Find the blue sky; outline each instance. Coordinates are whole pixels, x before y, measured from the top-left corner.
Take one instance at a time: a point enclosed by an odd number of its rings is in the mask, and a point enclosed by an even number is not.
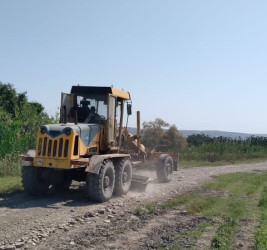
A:
[[[267,1],[227,0],[163,0],[75,0],[52,0],[40,1],[0,0],[0,82],[11,83],[19,92],[26,91],[30,100],[42,103],[50,114],[54,114],[59,108],[60,92],[69,92],[72,85],[79,85],[112,86],[130,91],[133,101],[133,111],[141,110],[141,121],[151,121],[158,117],[182,129],[217,130],[254,133],[267,133],[267,31]],[[135,116],[131,116],[130,125],[135,126]]]

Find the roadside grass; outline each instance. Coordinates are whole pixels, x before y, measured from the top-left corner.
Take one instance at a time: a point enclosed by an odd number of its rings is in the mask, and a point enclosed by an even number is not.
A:
[[[138,216],[141,216],[147,214],[154,214],[157,210],[157,208],[156,203],[150,202],[152,203],[148,203],[142,206],[135,207],[137,208],[134,210],[134,214]]]
[[[3,194],[10,193],[15,191],[19,191],[23,189],[22,187],[21,178],[20,176],[12,176],[10,177],[0,177],[0,195]]]
[[[258,229],[257,229],[255,234],[256,242],[257,249],[267,249],[267,186],[265,186],[262,192],[261,198],[260,199],[258,205],[260,209],[260,223]]]
[[[21,175],[21,171],[19,155],[17,154],[9,154],[0,160],[0,194],[4,194],[9,193],[14,191],[18,191],[22,190]]]
[[[215,221],[197,225],[196,230],[187,230],[179,233],[176,237],[192,237],[196,240],[201,238],[207,227],[214,227],[214,234],[211,236],[209,249],[233,249],[236,247],[235,236],[240,221],[244,219],[251,219],[259,222],[259,226],[256,230],[255,234],[256,244],[256,249],[267,249],[267,172],[258,172],[256,173],[232,173],[214,177],[214,182],[204,184],[200,191],[193,194],[186,194],[175,197],[162,203],[149,204],[153,209],[148,210],[145,205],[137,207],[137,210],[142,211],[141,215],[149,214],[161,211],[162,212],[179,207],[179,209],[183,209],[192,215],[201,215],[206,217]],[[172,246],[168,249],[182,249],[182,246]]]
[[[212,225],[211,224],[210,222],[201,222],[203,223],[199,223],[197,227],[199,229],[196,231],[186,230],[181,233],[181,235],[185,236],[189,238],[197,238],[202,235],[202,234],[207,227]]]
[[[8,154],[0,160],[0,177],[1,177],[20,176],[21,170],[20,163],[20,159],[19,154],[15,153],[13,154]]]
[[[202,222],[198,224],[196,230],[186,230],[182,231],[179,235],[176,236],[179,237],[185,237],[190,239],[194,239],[196,240],[202,236],[202,234],[207,230],[205,229],[209,227],[213,225],[212,224],[211,222]]]
[[[21,178],[20,175],[21,171],[20,166],[20,162],[19,155],[17,154],[7,154],[6,156],[1,159],[0,160],[0,194],[4,194],[14,192],[12,191],[17,191],[22,190]]]

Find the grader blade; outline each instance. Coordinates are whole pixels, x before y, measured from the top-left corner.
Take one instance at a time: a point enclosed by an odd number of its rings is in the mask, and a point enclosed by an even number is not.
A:
[[[145,191],[146,187],[149,182],[149,177],[138,175],[134,175],[132,176],[131,189],[132,189],[136,191],[143,192]]]

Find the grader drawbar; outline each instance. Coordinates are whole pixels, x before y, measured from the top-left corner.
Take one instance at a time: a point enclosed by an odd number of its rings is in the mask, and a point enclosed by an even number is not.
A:
[[[156,171],[158,182],[170,182],[174,172],[177,168],[178,156],[174,153],[164,153],[154,150],[148,151],[140,141],[140,112],[137,112],[137,134],[132,136],[123,125],[124,111],[126,107],[128,117],[132,113],[130,93],[125,91],[110,87],[78,86],[73,86],[69,94],[61,93],[61,102],[60,123],[54,124],[42,125],[37,133],[36,148],[21,156],[22,174],[22,182],[25,191],[32,195],[42,195],[50,189],[60,192],[67,190],[73,181],[86,182],[89,199],[99,202],[104,202],[108,200],[114,195],[124,195],[133,187],[144,190],[149,181],[148,177],[133,174],[135,170],[152,165]]]

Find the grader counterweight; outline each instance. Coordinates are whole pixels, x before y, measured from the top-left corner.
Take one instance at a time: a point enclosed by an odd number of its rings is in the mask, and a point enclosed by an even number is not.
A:
[[[90,199],[100,202],[108,201],[113,195],[122,195],[127,193],[132,185],[137,184],[146,186],[149,178],[142,176],[133,175],[133,169],[140,167],[141,165],[153,163],[156,169],[158,180],[162,182],[168,182],[172,179],[173,170],[177,170],[177,154],[170,153],[150,152],[141,144],[140,137],[140,112],[137,113],[137,135],[133,136],[123,127],[124,109],[127,103],[127,115],[131,114],[131,100],[129,92],[110,87],[73,86],[69,95],[62,92],[61,101],[60,124],[50,124],[41,126],[37,134],[36,148],[23,155],[21,163],[22,167],[22,180],[25,191],[33,195],[40,195],[46,193],[50,187],[57,191],[62,191],[66,190],[70,187],[72,180],[81,181],[86,181],[88,193]]]

